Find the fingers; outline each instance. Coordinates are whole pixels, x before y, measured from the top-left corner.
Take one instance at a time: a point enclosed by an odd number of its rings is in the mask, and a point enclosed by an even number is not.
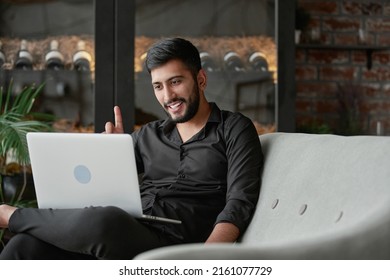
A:
[[[107,122],[105,125],[105,131],[103,133],[109,134],[113,133],[114,129],[114,125],[110,122]]]
[[[115,106],[114,108],[114,112],[115,126],[113,123],[109,122],[108,121],[105,125],[105,130],[103,133],[109,134],[116,133],[124,133],[123,125],[122,116],[119,106]]]
[[[122,133],[124,132],[123,125],[122,116],[121,111],[119,106],[115,106],[114,108],[115,126],[115,132],[118,133]]]

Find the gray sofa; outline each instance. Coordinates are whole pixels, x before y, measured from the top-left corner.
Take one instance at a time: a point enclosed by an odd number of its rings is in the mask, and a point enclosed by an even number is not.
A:
[[[317,135],[290,133],[274,133],[260,136],[265,158],[259,202],[251,223],[239,242],[232,244],[191,244],[171,246],[153,250],[138,255],[135,259],[390,259],[390,137]]]

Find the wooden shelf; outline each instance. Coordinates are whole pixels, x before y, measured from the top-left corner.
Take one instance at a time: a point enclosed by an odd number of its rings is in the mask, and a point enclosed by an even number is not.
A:
[[[316,49],[325,49],[346,50],[370,50],[374,51],[389,50],[390,46],[384,46],[364,45],[365,44],[357,45],[334,45],[314,44],[297,44],[296,46],[297,48]]]
[[[297,43],[296,48],[301,49],[309,49],[330,50],[339,50],[360,51],[365,51],[367,56],[367,69],[371,69],[372,67],[372,53],[375,51],[379,51],[390,50],[390,46],[384,46],[364,45],[365,44],[357,45],[332,45],[310,44],[298,44]]]

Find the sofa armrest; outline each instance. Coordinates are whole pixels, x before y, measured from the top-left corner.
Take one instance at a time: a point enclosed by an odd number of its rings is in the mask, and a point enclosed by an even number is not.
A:
[[[324,260],[351,259],[355,260],[360,259],[390,259],[390,244],[377,244],[377,246],[367,248],[361,244],[355,244],[349,240],[339,239],[332,242],[316,243],[299,242],[290,245],[286,244],[281,244],[273,246],[253,246],[246,244],[239,244],[235,245],[221,244],[210,245],[198,244],[190,244],[170,246],[151,250],[140,254],[134,259],[141,260],[294,260]]]
[[[226,244],[228,243],[210,244],[202,244],[204,243],[178,245],[165,247],[152,250],[139,254],[135,259],[186,260],[193,260],[191,259],[206,260],[217,259],[221,260],[234,259],[239,260],[262,259],[275,260],[298,259],[335,259],[390,259],[390,211],[385,211],[379,215],[371,219],[366,223],[358,224],[352,227],[330,234],[326,234],[308,239],[274,244],[260,245],[246,243]]]

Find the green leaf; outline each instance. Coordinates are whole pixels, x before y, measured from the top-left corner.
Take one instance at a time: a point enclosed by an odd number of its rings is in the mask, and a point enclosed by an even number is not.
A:
[[[11,151],[17,162],[22,165],[29,165],[29,156],[26,135],[29,132],[50,131],[51,129],[50,123],[54,118],[50,118],[48,114],[37,114],[31,113],[35,100],[44,87],[44,83],[38,87],[32,86],[26,87],[14,97],[12,94],[12,81],[6,93],[3,88],[0,88],[0,156],[5,160]],[[37,115],[41,119],[35,119]],[[6,162],[3,159],[3,164]]]

